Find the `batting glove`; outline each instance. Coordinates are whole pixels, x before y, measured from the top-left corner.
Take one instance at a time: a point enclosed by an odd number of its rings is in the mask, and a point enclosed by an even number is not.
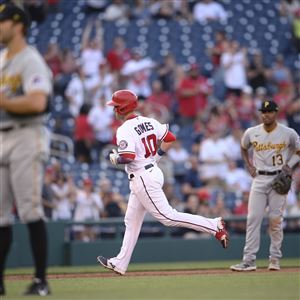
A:
[[[117,165],[118,163],[119,154],[118,154],[117,150],[113,149],[109,156],[110,160],[113,165]]]

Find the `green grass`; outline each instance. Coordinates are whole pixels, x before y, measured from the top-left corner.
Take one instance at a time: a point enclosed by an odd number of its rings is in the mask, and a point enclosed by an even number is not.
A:
[[[77,299],[89,300],[100,299],[135,299],[139,300],[148,299],[214,299],[223,300],[227,299],[234,300],[268,300],[296,300],[300,299],[300,278],[299,273],[271,272],[265,273],[252,272],[246,273],[239,273],[234,272],[223,274],[211,274],[168,276],[121,277],[117,276],[109,278],[97,278],[51,279],[50,283],[53,295],[47,298],[50,300]],[[202,262],[147,264],[131,264],[129,271],[162,270],[195,269],[222,268],[228,268],[231,264],[239,261],[220,261],[218,262]],[[20,295],[28,283],[28,280],[12,280],[6,282],[7,292],[7,296],[2,300],[11,299],[22,299]],[[49,273],[83,273],[88,272],[92,273],[109,272],[97,266],[93,267],[55,267],[49,269]],[[299,260],[293,259],[284,259],[281,263],[282,267],[295,266],[300,266]],[[6,274],[31,274],[32,269],[13,269],[7,270]],[[267,261],[258,261],[258,266],[263,267],[267,267]],[[24,299],[38,299],[35,297],[27,297]]]

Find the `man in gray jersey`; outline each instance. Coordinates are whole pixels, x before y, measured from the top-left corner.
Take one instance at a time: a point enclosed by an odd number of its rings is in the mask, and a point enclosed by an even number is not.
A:
[[[272,101],[264,101],[260,110],[263,124],[247,129],[244,134],[241,141],[241,152],[246,166],[253,179],[252,185],[249,197],[246,238],[242,262],[229,268],[234,271],[252,271],[256,270],[255,260],[260,244],[260,227],[267,208],[268,206],[269,226],[269,234],[271,240],[269,262],[268,270],[280,270],[280,266],[279,261],[282,256],[281,247],[283,236],[282,222],[284,209],[286,200],[286,195],[279,195],[272,187],[272,182],[276,176],[281,171],[283,167],[290,170],[297,164],[300,159],[300,140],[296,131],[277,122],[278,107],[276,103]],[[253,151],[253,159],[250,159],[249,152],[251,147]]]
[[[12,241],[12,224],[13,218],[12,214],[13,202],[16,207],[20,218],[28,227],[33,258],[35,266],[35,275],[32,283],[25,292],[26,295],[48,295],[50,292],[46,277],[47,253],[47,237],[41,197],[43,179],[44,165],[48,157],[49,149],[49,135],[44,124],[44,117],[47,107],[48,98],[52,90],[51,73],[43,59],[37,50],[27,44],[25,37],[29,22],[27,14],[20,8],[12,4],[1,4],[0,9],[0,41],[5,47],[0,53],[0,150],[0,278],[0,295],[5,295],[4,278],[5,261]]]

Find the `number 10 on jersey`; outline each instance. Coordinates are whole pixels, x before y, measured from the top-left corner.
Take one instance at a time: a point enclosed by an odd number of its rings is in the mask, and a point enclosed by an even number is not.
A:
[[[150,155],[154,156],[156,154],[157,148],[157,141],[156,136],[155,134],[151,134],[146,137],[143,137],[141,140],[143,144],[145,149],[145,153],[144,157],[146,158],[150,156]]]

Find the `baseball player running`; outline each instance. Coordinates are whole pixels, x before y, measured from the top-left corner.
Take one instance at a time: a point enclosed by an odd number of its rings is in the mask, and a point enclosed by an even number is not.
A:
[[[164,180],[162,172],[156,164],[171,146],[176,139],[174,135],[168,130],[168,125],[159,123],[156,119],[136,115],[134,112],[138,104],[137,96],[132,92],[128,90],[118,90],[112,96],[112,100],[107,104],[114,107],[114,111],[117,118],[124,122],[117,130],[117,139],[118,151],[114,150],[110,155],[110,159],[113,165],[121,164],[125,164],[125,169],[128,174],[130,188],[131,192],[125,217],[125,224],[126,228],[122,246],[119,254],[115,257],[108,259],[102,256],[97,257],[98,262],[106,268],[112,270],[120,275],[124,275],[127,269],[135,246],[137,241],[146,212],[148,212],[161,223],[167,226],[184,227],[211,234],[219,240],[225,249],[228,245],[228,234],[225,228],[225,224],[221,217],[213,219],[206,218],[201,216],[178,212],[170,206],[162,189]],[[160,142],[160,149],[156,148]]]
[[[0,4],[0,41],[5,47],[0,53],[0,69],[1,73],[0,84],[0,209],[0,295],[5,295],[4,280],[4,270],[6,258],[12,241],[12,224],[13,218],[12,214],[13,202],[15,203],[19,217],[28,227],[33,258],[35,266],[35,275],[32,283],[25,292],[26,295],[46,295],[50,293],[46,278],[47,246],[47,238],[45,225],[43,220],[44,216],[41,198],[44,164],[48,156],[49,148],[49,141],[47,131],[43,125],[45,112],[47,107],[47,99],[51,92],[52,88],[51,74],[45,62],[37,50],[27,44],[25,39],[26,31],[29,26],[29,20],[27,14],[20,8],[12,4]]]
[[[272,187],[272,183],[276,175],[287,170],[291,173],[293,165],[296,165],[300,158],[300,141],[296,131],[281,124],[277,123],[278,105],[272,101],[264,101],[260,110],[263,123],[259,125],[246,130],[241,140],[241,149],[243,158],[246,166],[249,172],[254,179],[252,185],[249,198],[246,235],[246,241],[243,256],[243,261],[236,265],[229,267],[234,271],[252,271],[256,270],[255,260],[260,244],[260,228],[267,207],[268,207],[269,223],[269,234],[271,240],[269,262],[268,270],[280,270],[280,266],[279,261],[282,256],[281,247],[283,236],[282,220],[286,199],[286,195],[277,193]],[[253,152],[253,163],[251,160],[248,152],[252,148]]]

